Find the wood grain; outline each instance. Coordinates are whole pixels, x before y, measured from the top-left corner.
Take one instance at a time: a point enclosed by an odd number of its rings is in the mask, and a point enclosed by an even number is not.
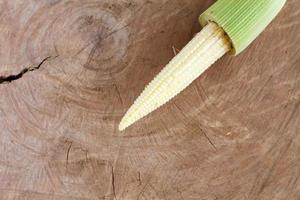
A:
[[[173,56],[173,47],[180,49],[200,30],[197,20],[199,14],[212,4],[212,0],[48,0],[0,0],[0,186],[0,199],[61,200],[135,199],[206,200],[257,200],[295,200],[300,198],[300,107],[300,5],[299,0],[289,0],[280,15],[256,41],[243,53],[237,57],[227,56],[212,67],[180,95],[168,104],[122,133],[116,130],[122,116],[143,88],[164,66]]]

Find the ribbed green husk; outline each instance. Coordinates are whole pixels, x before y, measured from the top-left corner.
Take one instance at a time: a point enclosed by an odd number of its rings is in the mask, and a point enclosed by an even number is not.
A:
[[[231,52],[232,54],[236,55],[243,51],[251,42],[255,40],[257,36],[261,33],[276,16],[285,4],[286,0],[219,0],[214,4],[206,11],[199,17],[200,23],[203,27],[210,21],[213,21],[222,27],[232,41],[233,48]]]

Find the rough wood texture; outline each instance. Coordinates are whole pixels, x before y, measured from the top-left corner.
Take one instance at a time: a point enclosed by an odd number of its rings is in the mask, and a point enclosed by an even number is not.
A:
[[[196,17],[214,1],[207,0],[25,0],[0,0],[0,184],[0,199],[61,200],[135,199],[202,200],[239,200],[243,199],[284,200],[295,200],[300,198],[300,66],[300,0],[289,0],[280,15],[248,50],[236,58],[227,56],[216,64],[179,96],[166,106],[152,114],[123,133],[117,132],[117,125],[123,114],[144,87],[173,56],[172,46],[181,49],[199,29]]]

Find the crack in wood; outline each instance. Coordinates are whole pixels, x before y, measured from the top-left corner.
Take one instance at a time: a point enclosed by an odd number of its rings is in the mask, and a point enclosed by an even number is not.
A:
[[[47,56],[49,57],[44,58],[37,66],[24,68],[22,71],[17,74],[10,75],[6,76],[0,76],[0,84],[10,83],[17,80],[22,78],[24,74],[37,70],[49,59],[51,58],[51,56]]]
[[[70,144],[67,150],[66,161],[66,169],[68,167],[69,157],[70,151],[73,144],[73,142],[70,142]]]
[[[113,166],[111,166],[111,170],[112,182],[112,187],[114,198],[117,199],[116,195],[115,184],[115,177],[114,170]]]
[[[137,180],[139,183],[139,187],[142,183],[141,178],[141,174],[142,173],[138,172],[138,180]]]

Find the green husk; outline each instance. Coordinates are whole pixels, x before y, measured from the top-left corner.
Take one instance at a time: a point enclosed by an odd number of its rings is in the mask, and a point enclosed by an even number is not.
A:
[[[199,17],[200,23],[203,27],[210,21],[214,22],[221,26],[232,41],[233,48],[231,52],[232,54],[236,55],[243,51],[251,42],[255,40],[257,36],[261,33],[276,16],[285,4],[286,0],[219,0]]]

